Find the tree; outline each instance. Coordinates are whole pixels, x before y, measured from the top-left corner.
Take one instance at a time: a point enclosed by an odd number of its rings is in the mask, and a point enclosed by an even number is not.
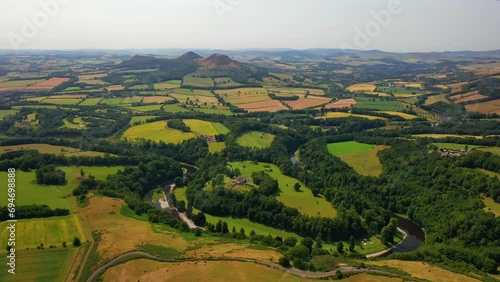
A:
[[[174,182],[175,186],[179,188],[184,186],[183,179],[180,177],[176,177],[174,180]]]
[[[343,279],[343,275],[341,271],[339,269],[338,271],[337,269],[336,274],[335,276],[337,280],[339,280]]]
[[[235,226],[233,226],[232,231],[232,233],[236,233],[236,229]]]
[[[321,249],[322,247],[322,241],[321,234],[318,234],[317,238],[316,239],[315,248]]]
[[[191,218],[193,210],[193,208],[191,202],[188,202],[187,208],[186,211],[186,215],[190,218]]]
[[[297,245],[299,246],[292,247],[288,252],[289,255],[294,258],[307,259],[309,258],[309,250],[303,245]]]
[[[296,245],[297,241],[298,240],[294,237],[287,237],[284,241],[284,245],[285,245],[289,247],[294,247]]]
[[[83,169],[84,168],[81,168],[80,173],[81,176],[84,177],[85,177],[85,173]]]
[[[75,237],[73,241],[73,246],[77,247],[81,246],[81,242],[79,238],[77,237]]]
[[[351,234],[349,241],[350,241],[349,250],[351,252],[353,252],[355,247],[355,237],[352,235]]]
[[[336,246],[336,249],[339,254],[343,254],[344,252],[344,246],[342,242],[343,241],[339,241]]]
[[[222,224],[222,233],[225,234],[229,233],[228,225],[227,222],[224,221]]]
[[[296,182],[294,185],[294,189],[296,192],[300,192],[301,190],[301,186],[299,182]]]
[[[202,233],[201,229],[199,228],[195,228],[195,235],[196,237],[200,237]]]
[[[314,241],[312,239],[308,238],[304,238],[301,242],[301,246],[302,245],[308,248],[309,252],[311,252],[313,244],[314,244]]]
[[[67,243],[65,242],[63,242],[62,245],[65,249],[67,247]]]
[[[287,268],[291,266],[290,263],[289,259],[285,256],[279,258],[278,263],[282,266]]]
[[[179,201],[177,207],[178,205],[178,211],[181,212],[181,213],[186,211],[186,209],[185,202],[183,201]]]

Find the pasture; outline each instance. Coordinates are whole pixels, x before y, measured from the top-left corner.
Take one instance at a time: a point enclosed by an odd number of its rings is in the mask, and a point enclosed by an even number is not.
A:
[[[430,281],[453,282],[459,281],[468,282],[478,282],[479,280],[468,277],[464,275],[454,273],[450,271],[440,268],[434,266],[423,262],[406,261],[392,260],[381,260],[379,261],[370,261],[369,264],[380,266],[386,266],[390,267],[397,268],[412,275],[412,277],[423,279]]]
[[[104,153],[91,151],[82,151],[79,149],[70,147],[49,145],[50,144],[26,144],[22,145],[0,146],[0,154],[12,151],[23,150],[36,150],[41,153],[48,154],[61,154],[65,156],[104,156]]]
[[[499,217],[500,215],[500,203],[496,203],[493,199],[486,197],[483,200],[485,206],[484,210],[490,212],[494,213],[496,217]]]
[[[213,82],[212,78],[202,78],[189,76],[185,76],[183,80],[183,86],[202,87],[210,87],[214,86],[214,80]]]
[[[33,249],[42,243],[46,249],[51,245],[58,247],[62,247],[62,243],[66,242],[69,248],[72,243],[74,237],[79,237],[82,242],[86,241],[85,233],[76,214],[72,214],[67,216],[63,216],[44,218],[21,219],[17,221],[16,228],[16,247],[19,249],[24,249],[28,248]],[[2,222],[0,225],[0,242],[4,247],[6,244],[6,239],[8,236],[7,222]]]
[[[157,142],[162,141],[166,143],[182,143],[183,141],[191,139],[196,137],[195,133],[189,132],[183,132],[179,130],[168,128],[166,121],[159,121],[151,123],[135,126],[130,128],[123,134],[122,139],[130,140],[143,139],[148,139]]]
[[[201,120],[189,119],[185,119],[184,122],[192,131],[200,135],[213,136],[220,134],[225,134],[229,133],[229,129],[228,129],[223,125],[219,123],[203,121]]]
[[[466,145],[469,149],[479,148],[482,146],[480,146],[465,144],[447,143],[434,143],[434,145],[436,145],[438,149],[458,150],[460,150],[465,149]]]
[[[2,119],[6,117],[7,116],[16,114],[19,111],[15,110],[0,110],[0,119]]]
[[[242,146],[247,147],[266,148],[270,147],[276,136],[269,134],[256,131],[252,131],[252,132],[247,133],[237,138],[237,143]]]
[[[171,89],[180,88],[181,84],[181,81],[179,80],[170,80],[172,81],[167,81],[159,83],[155,83],[154,86],[155,90],[160,90]]]
[[[242,175],[251,179],[251,174],[254,172],[264,171],[265,172],[278,181],[281,192],[276,198],[287,206],[298,209],[301,213],[312,216],[320,216],[333,218],[336,217],[336,211],[329,202],[328,202],[322,197],[314,197],[311,191],[301,183],[301,192],[296,192],[293,187],[295,183],[299,182],[297,179],[284,175],[276,165],[263,163],[255,164],[249,160],[244,162],[233,162],[229,163],[230,168],[234,169],[239,168],[242,174]]]
[[[76,119],[75,117],[71,123],[68,119],[65,119],[63,120],[64,124],[65,125],[61,127],[72,129],[84,129],[86,128],[86,124],[82,119],[81,117],[77,117]]]
[[[328,150],[331,154],[336,156],[353,168],[358,173],[365,176],[372,176],[379,177],[383,171],[383,168],[378,157],[378,152],[390,147],[387,146],[378,146],[359,143],[354,141],[344,142],[328,144]]]
[[[178,104],[170,104],[168,105],[164,105],[164,111],[167,112],[171,113],[186,112],[190,112],[190,110],[183,107]]]
[[[240,281],[254,281],[257,276],[259,281],[287,281],[291,282],[310,281],[285,272],[265,266],[253,263],[243,262],[227,262],[207,261],[200,263],[192,262],[166,263],[158,262],[151,260],[140,259],[127,262],[108,269],[104,274],[104,281],[169,281],[188,282],[200,280],[200,277],[213,282]]]
[[[102,99],[103,98],[88,98],[86,99],[78,105],[83,106],[94,106],[98,104]]]
[[[120,103],[124,104],[141,103],[143,99],[143,97],[139,96],[130,96],[132,97],[127,97]]]
[[[263,88],[237,88],[239,89],[221,90],[216,90],[216,93],[222,97],[225,101],[236,105],[249,103],[256,102],[267,101],[271,100],[268,95],[268,90]]]
[[[173,99],[172,97],[156,96],[146,96],[145,98],[144,96],[142,103],[146,104],[157,103],[161,104],[170,101],[174,100]]]
[[[219,106],[211,105],[213,106],[209,106],[205,107],[206,106],[202,106],[199,108],[193,108],[193,110],[204,113],[210,114],[229,115],[233,115],[233,112],[230,111],[229,107],[225,106]]]
[[[16,250],[16,274],[14,275],[7,273],[6,257],[2,255],[0,258],[0,281],[10,282],[11,281],[39,281],[43,282],[64,281],[77,254],[78,249],[73,247],[50,249],[48,247],[43,250]]]
[[[226,146],[224,142],[212,142],[210,143],[209,144],[209,152],[211,153],[215,153],[220,152],[226,148]]]
[[[358,98],[360,97],[356,98],[357,104],[353,106],[355,107],[353,108],[370,110],[389,111],[401,111],[405,109],[405,108],[402,103],[401,103],[397,101],[386,100],[374,98]]]
[[[329,112],[324,116],[320,118],[345,118],[350,117],[365,118],[370,120],[374,120],[378,119],[383,120],[388,120],[385,118],[374,116],[364,115],[347,113],[341,112]]]
[[[130,125],[134,125],[137,122],[141,123],[145,123],[147,120],[155,118],[157,116],[153,116],[149,115],[150,116],[136,116],[132,117],[131,122],[130,120]]]
[[[489,152],[493,153],[494,154],[500,155],[500,147],[486,147],[482,148],[478,148],[478,150]]]
[[[56,99],[48,98],[44,100],[43,99],[43,103],[58,105],[75,105],[79,104],[82,100],[83,99],[70,99],[72,98],[64,99]]]
[[[231,78],[227,77],[224,77],[220,78],[215,78],[213,79],[216,87],[231,87],[240,86],[241,84],[234,81]]]
[[[381,92],[389,94],[398,95],[396,94],[403,95],[407,95],[424,94],[425,92],[419,89],[411,88],[397,86],[393,86],[391,87],[377,87],[376,90],[377,92]]]
[[[73,210],[74,206],[69,202],[73,200],[72,191],[79,184],[82,179],[80,175],[80,169],[84,169],[86,177],[87,177],[91,174],[97,178],[103,180],[109,174],[113,174],[123,167],[60,167],[66,174],[67,184],[62,186],[46,185],[41,185],[37,184],[36,179],[35,172],[30,172],[16,171],[16,195],[16,205],[22,205],[45,204],[53,209],[58,208],[64,208]],[[7,172],[0,172],[0,181],[7,184]],[[3,196],[0,200],[0,206],[7,206],[7,198]]]
[[[142,112],[146,112],[157,111],[161,110],[162,105],[156,104],[150,104],[152,105],[148,105],[140,106],[130,107],[133,111]]]
[[[121,104],[124,99],[119,97],[117,98],[106,98],[101,101],[100,104],[112,105],[116,105]]]

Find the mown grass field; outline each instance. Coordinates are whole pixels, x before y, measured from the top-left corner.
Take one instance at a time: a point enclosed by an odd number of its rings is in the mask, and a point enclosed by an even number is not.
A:
[[[186,112],[190,112],[190,110],[180,106],[181,105],[175,104],[171,104],[169,105],[165,105],[164,107],[164,111],[170,113]]]
[[[367,176],[373,176],[377,177],[381,175],[383,168],[377,155],[379,151],[389,148],[386,146],[378,146],[359,143],[354,141],[344,142],[328,144],[328,151],[332,154],[339,157],[339,158],[350,166],[360,174]]]
[[[183,132],[179,130],[168,128],[166,121],[159,121],[157,122],[149,123],[136,126],[130,128],[123,134],[122,138],[129,140],[141,139],[142,138],[147,139],[158,142],[161,141],[168,143],[180,143],[186,140],[190,139],[195,138],[195,134],[191,132]]]
[[[0,281],[10,282],[19,281],[36,281],[45,282],[64,281],[73,261],[76,256],[78,249],[71,247],[63,248],[39,250],[16,250],[16,274],[14,275],[7,273],[8,267],[6,264],[6,258],[3,254],[0,258]]]
[[[478,148],[478,150],[489,152],[499,155],[500,155],[500,147],[485,147],[483,148]]]
[[[430,281],[451,282],[461,281],[466,282],[478,282],[479,280],[468,277],[464,275],[454,273],[450,271],[421,262],[408,261],[388,260],[382,260],[380,261],[371,261],[367,264],[392,267],[400,269],[412,275],[412,277],[423,279]]]
[[[363,115],[355,114],[340,112],[329,112],[324,116],[320,118],[341,118],[352,117],[365,118],[371,120],[381,119],[382,120],[388,120],[385,118],[375,116]]]
[[[144,112],[159,111],[161,109],[162,105],[144,105],[146,106],[141,106],[131,107],[129,108],[135,111],[142,112]]]
[[[232,162],[229,164],[232,169],[240,168],[242,175],[250,179],[253,172],[265,171],[265,172],[278,181],[281,194],[276,198],[287,206],[297,208],[301,213],[313,216],[319,216],[332,218],[336,216],[336,211],[329,202],[328,202],[322,197],[314,197],[311,191],[302,184],[301,192],[296,192],[293,187],[295,183],[300,182],[296,179],[285,175],[284,176],[276,165],[263,163],[255,164],[249,160],[244,162]]]
[[[0,154],[11,151],[24,150],[30,149],[39,151],[40,153],[51,154],[62,154],[66,156],[104,156],[105,154],[100,152],[90,151],[82,151],[78,149],[70,147],[49,145],[50,144],[23,144],[25,145],[0,146]]]
[[[74,197],[72,195],[72,190],[79,184],[82,179],[80,175],[80,169],[83,168],[83,169],[87,178],[91,174],[95,176],[98,179],[104,179],[109,174],[113,174],[124,167],[61,167],[59,168],[66,172],[67,184],[63,186],[43,185],[36,184],[36,179],[35,172],[30,172],[16,171],[16,205],[20,205],[45,204],[54,209],[57,208],[64,208],[73,210],[74,208],[70,201],[74,201]],[[0,172],[0,183],[7,183],[7,172]],[[0,197],[0,206],[6,206],[8,202],[6,197]]]
[[[204,280],[214,282],[241,281],[255,281],[256,279],[263,282],[272,281],[285,281],[289,282],[312,281],[279,270],[253,263],[239,262],[226,262],[208,261],[200,263],[192,262],[168,263],[163,263],[150,260],[141,259],[127,262],[111,268],[104,273],[104,281],[169,281],[188,282]]]
[[[215,91],[227,102],[234,104],[242,104],[254,102],[266,101],[270,100],[268,94],[268,90],[264,88],[240,88],[236,89],[220,90]]]
[[[270,134],[254,131],[247,133],[237,138],[237,143],[242,146],[247,147],[265,148],[270,147],[275,138],[275,136]]]
[[[209,151],[210,153],[214,153],[219,152],[225,149],[226,147],[226,146],[224,142],[213,142],[209,143]]]
[[[73,215],[45,218],[21,219],[17,221],[16,228],[16,245],[17,249],[35,248],[42,243],[46,249],[51,245],[58,247],[62,247],[62,243],[66,242],[68,246],[71,246],[74,237],[79,237],[82,242],[86,240],[85,233],[76,214],[71,214]],[[6,247],[9,230],[5,227],[9,226],[7,222],[2,222],[0,225],[0,244]]]
[[[130,96],[132,97],[127,97],[120,103],[124,104],[141,103],[144,97],[138,96]]]
[[[390,101],[382,100],[375,98],[358,98],[360,97],[356,98],[357,104],[353,106],[354,108],[371,110],[388,111],[401,111],[405,109],[405,107],[400,102],[396,101]]]
[[[486,207],[485,206],[484,210],[487,211],[494,213],[498,218],[500,215],[500,204],[495,202],[494,201],[493,199],[486,197],[483,200],[484,203]]]

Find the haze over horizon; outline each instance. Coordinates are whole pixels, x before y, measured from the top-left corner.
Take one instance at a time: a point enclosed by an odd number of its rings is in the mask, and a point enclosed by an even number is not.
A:
[[[243,49],[267,49],[286,48],[297,49],[320,48],[343,48],[400,52],[462,51],[466,50],[483,51],[500,49],[500,37],[497,29],[500,25],[500,2],[495,0],[468,1],[464,0],[418,0],[328,0],[294,1],[276,0],[272,1],[256,0],[179,0],[164,1],[146,0],[141,1],[129,0],[38,0],[6,0],[0,2],[0,16],[3,20],[0,30],[0,49],[49,49],[56,50],[79,49],[222,49],[226,50]]]

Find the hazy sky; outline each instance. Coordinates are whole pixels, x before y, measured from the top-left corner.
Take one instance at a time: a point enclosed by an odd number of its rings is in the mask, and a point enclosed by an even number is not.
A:
[[[391,51],[491,50],[500,48],[500,1],[494,0],[266,0],[0,0],[0,49],[64,49],[97,48],[122,49],[133,48],[211,48],[228,49],[251,48],[333,48],[350,47],[358,49],[375,49]],[[381,12],[386,15],[390,14],[391,19],[386,22],[387,16],[381,19],[373,14]],[[42,3],[52,3],[49,9],[42,7]],[[401,4],[392,9],[387,8],[391,4]]]

